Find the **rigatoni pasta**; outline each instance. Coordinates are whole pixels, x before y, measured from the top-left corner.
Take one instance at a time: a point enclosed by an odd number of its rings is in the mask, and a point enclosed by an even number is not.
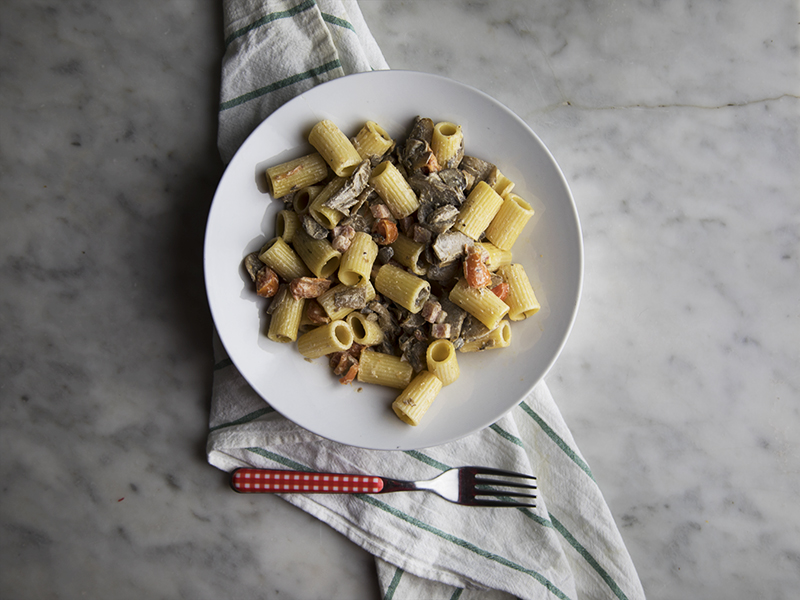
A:
[[[488,226],[485,232],[487,239],[498,248],[502,250],[511,250],[521,232],[534,213],[531,205],[515,193],[510,193],[504,197],[502,205],[493,219]]]
[[[271,268],[282,278],[288,282],[296,278],[310,275],[312,273],[294,250],[282,237],[276,237],[271,240],[262,248],[258,257],[265,265]]]
[[[289,343],[293,342],[297,339],[300,322],[303,314],[305,299],[301,298],[294,298],[285,285],[273,302],[277,305],[272,312],[267,335],[270,340],[280,343]]]
[[[399,418],[410,425],[417,426],[441,390],[443,385],[440,379],[428,371],[421,371],[392,403],[392,408]]]
[[[375,287],[378,292],[386,296],[410,312],[419,313],[430,294],[431,287],[429,282],[394,265],[387,264],[380,267],[375,279]]]
[[[413,190],[394,164],[385,160],[373,169],[370,181],[378,195],[382,198],[395,218],[401,219],[410,215],[419,208],[419,201]]]
[[[384,155],[393,147],[394,143],[392,139],[386,131],[379,125],[373,121],[367,121],[355,137],[353,141],[353,145],[362,159],[368,159],[374,157],[380,157]]]
[[[364,232],[356,232],[349,246],[342,256],[339,267],[338,276],[340,281],[348,286],[356,285],[370,278],[372,267],[378,252],[378,247],[370,235]]]
[[[370,350],[363,350],[360,356],[359,370],[357,376],[358,381],[399,389],[405,389],[410,383],[414,374],[414,370],[410,363],[404,361],[398,356],[383,353]]]
[[[335,209],[325,206],[325,202],[335,193],[337,192],[344,186],[346,179],[342,177],[334,177],[313,199],[308,206],[308,211],[315,220],[328,230],[333,229],[344,216],[343,214]]]
[[[431,146],[438,164],[442,168],[454,168],[460,161],[460,156],[463,156],[463,134],[461,126],[450,122],[438,122],[433,128]]]
[[[456,381],[460,375],[460,370],[457,359],[455,347],[451,341],[444,339],[437,339],[428,346],[426,353],[426,362],[428,370],[442,381],[443,386],[447,386]]]
[[[384,335],[383,331],[376,320],[371,320],[364,315],[358,312],[352,312],[347,316],[346,321],[353,332],[354,342],[362,346],[373,346],[381,343],[384,339]]]
[[[502,320],[499,325],[484,335],[465,343],[460,350],[462,352],[477,352],[485,350],[503,348],[508,347],[511,343],[511,328],[507,320]]]
[[[273,197],[281,198],[295,190],[315,184],[327,178],[328,171],[326,162],[319,153],[313,153],[266,169],[266,177],[270,185]]]
[[[504,175],[498,170],[496,170],[494,181],[491,186],[501,197],[504,197],[512,192],[516,184]]]
[[[509,307],[508,317],[513,321],[517,321],[525,319],[533,315],[540,310],[541,306],[535,295],[533,288],[523,266],[518,263],[514,263],[501,267],[498,271],[500,275],[509,286],[509,291],[506,302]]]
[[[301,229],[297,231],[294,237],[294,246],[298,254],[310,271],[318,277],[323,278],[329,277],[338,269],[341,258],[341,253],[335,250],[327,239],[314,239]]]
[[[503,202],[502,197],[486,183],[481,180],[473,189],[467,198],[455,222],[454,229],[468,236],[474,240],[478,240],[480,236],[486,229],[499,210]]]
[[[336,124],[329,120],[323,120],[316,124],[311,131],[308,138],[310,144],[314,147],[338,177],[349,176],[362,159],[353,145]]]
[[[267,338],[280,343],[296,343],[299,354],[308,359],[325,357],[343,385],[354,381],[402,390],[392,403],[393,412],[406,423],[418,425],[443,387],[456,384],[461,374],[458,355],[508,347],[512,342],[510,323],[535,315],[540,307],[523,266],[513,262],[512,248],[534,211],[514,190],[514,184],[497,166],[465,153],[465,136],[461,124],[418,117],[405,140],[396,141],[375,121],[366,121],[350,140],[332,120],[319,121],[312,129],[308,140],[317,151],[267,170],[274,196],[285,203],[275,222],[275,237],[243,262],[265,302],[269,302]],[[271,282],[268,291],[261,282]]]
[[[511,250],[504,250],[499,248],[493,244],[488,242],[480,242],[475,244],[485,251],[488,257],[485,263],[487,267],[490,271],[495,271],[500,267],[511,263],[513,258]]]
[[[338,320],[308,331],[297,339],[297,349],[305,358],[318,358],[336,352],[348,350],[354,342],[352,328],[344,321]]]
[[[300,226],[299,216],[292,210],[282,210],[277,214],[276,219],[275,233],[287,243],[291,243],[295,232],[297,231]]]
[[[300,218],[308,212],[310,205],[315,197],[323,190],[324,186],[320,185],[312,185],[300,189],[293,195],[292,202],[292,209]]]
[[[353,303],[344,302],[343,298],[350,297],[363,297],[365,304],[373,300],[376,296],[374,287],[370,281],[366,280],[360,284],[353,286],[341,284],[331,288],[325,292],[316,299],[319,304],[327,315],[329,319],[333,320],[342,319],[354,310]]]
[[[487,329],[492,329],[498,325],[500,321],[509,311],[509,306],[488,288],[473,288],[468,285],[465,279],[460,279],[450,292],[449,299],[483,324]]]
[[[423,254],[425,250],[425,244],[415,241],[400,232],[395,240],[391,245],[394,252],[392,258],[402,265],[410,270],[414,275],[423,276],[428,272]]]

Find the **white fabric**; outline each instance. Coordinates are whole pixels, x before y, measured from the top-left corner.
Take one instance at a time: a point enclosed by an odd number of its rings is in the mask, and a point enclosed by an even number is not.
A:
[[[214,340],[216,362],[207,451],[210,464],[227,471],[240,466],[251,466],[380,475],[398,479],[429,479],[450,466],[484,465],[537,475],[540,495],[535,509],[463,507],[426,493],[402,493],[375,495],[283,495],[284,499],[327,523],[375,556],[383,598],[433,599],[568,598],[644,598],[641,584],[607,505],[544,383],[540,383],[526,400],[491,427],[458,441],[419,452],[371,451],[346,446],[320,438],[283,418],[250,388],[229,361],[218,339]],[[225,32],[227,47],[223,64],[219,140],[220,153],[227,161],[256,125],[285,101],[320,82],[357,71],[388,68],[354,1],[277,1],[231,0],[225,1]]]

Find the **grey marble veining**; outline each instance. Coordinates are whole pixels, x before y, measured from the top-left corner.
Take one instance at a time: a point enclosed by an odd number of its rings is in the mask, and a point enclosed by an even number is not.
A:
[[[800,581],[800,137],[800,8],[796,2],[532,2],[522,0],[413,2],[362,0],[361,9],[391,67],[435,72],[474,86],[499,99],[527,121],[553,152],[571,186],[582,220],[586,249],[586,278],[581,309],[570,341],[547,382],[607,498],[650,598],[795,597]],[[327,527],[276,498],[244,499],[229,492],[224,476],[204,462],[212,358],[201,266],[204,221],[222,168],[215,147],[222,23],[218,8],[180,0],[100,3],[7,1],[0,4],[0,529],[0,597],[376,598],[373,559]]]

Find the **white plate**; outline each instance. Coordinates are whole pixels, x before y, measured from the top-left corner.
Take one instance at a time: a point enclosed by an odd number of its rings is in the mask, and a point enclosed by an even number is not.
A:
[[[285,417],[316,434],[348,445],[385,450],[423,448],[455,440],[492,424],[519,403],[552,366],[563,347],[576,316],[582,284],[583,246],[577,211],[565,178],[547,148],[524,122],[503,105],[477,89],[437,76],[409,71],[379,71],[343,77],[318,86],[285,104],[264,121],[240,148],[223,175],[210,210],[205,241],[205,272],[208,297],[214,322],[231,360],[256,392]],[[457,382],[443,389],[421,424],[415,428],[400,421],[389,408],[398,391],[366,384],[340,385],[324,359],[305,361],[293,345],[272,343],[265,337],[262,305],[241,265],[243,256],[260,248],[273,234],[274,215],[283,205],[261,191],[264,166],[276,164],[313,151],[305,137],[313,124],[325,118],[332,120],[350,137],[368,120],[375,120],[396,139],[404,137],[415,115],[462,124],[467,153],[497,164],[501,171],[516,184],[515,191],[534,205],[536,214],[514,246],[514,261],[524,263],[543,309],[525,321],[512,323],[512,345],[507,349],[459,355],[462,376]]]

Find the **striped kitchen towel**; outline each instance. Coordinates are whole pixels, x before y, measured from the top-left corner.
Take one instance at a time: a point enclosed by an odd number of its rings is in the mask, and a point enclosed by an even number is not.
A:
[[[227,471],[243,466],[371,474],[406,480],[428,479],[453,466],[482,465],[537,475],[540,494],[535,508],[472,508],[452,504],[432,494],[282,495],[284,499],[324,521],[375,556],[382,598],[434,599],[567,598],[644,598],[643,591],[632,561],[590,469],[577,448],[545,384],[541,382],[521,404],[488,428],[455,442],[419,451],[373,451],[346,446],[318,437],[282,417],[243,380],[215,336],[215,364],[207,451],[210,464]],[[281,104],[318,83],[353,72],[388,68],[354,1],[340,0],[275,1],[229,0],[224,2],[226,54],[223,61],[219,137],[219,149],[226,162],[255,127]]]
[[[355,2],[238,0],[223,2],[225,30],[218,143],[223,161],[227,163],[252,130],[277,108],[288,100],[320,83],[348,74],[388,67]]]

